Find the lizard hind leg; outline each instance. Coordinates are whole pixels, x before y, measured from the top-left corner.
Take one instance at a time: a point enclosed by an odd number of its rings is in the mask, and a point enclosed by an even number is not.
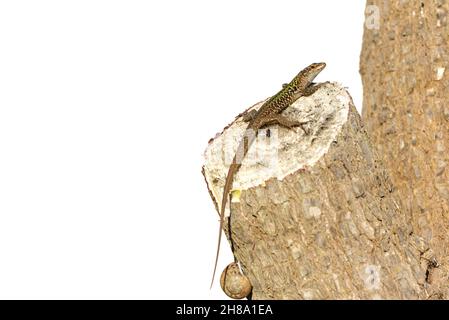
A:
[[[302,126],[308,122],[302,122],[294,120],[292,120],[280,114],[276,114],[268,117],[263,120],[260,126],[262,128],[268,126],[268,125],[277,124],[288,129],[294,130],[292,129],[299,126],[307,135],[307,130]]]
[[[243,114],[242,117],[243,121],[245,122],[249,122],[253,120],[256,116],[257,112],[257,110],[253,110],[255,109],[248,111]]]

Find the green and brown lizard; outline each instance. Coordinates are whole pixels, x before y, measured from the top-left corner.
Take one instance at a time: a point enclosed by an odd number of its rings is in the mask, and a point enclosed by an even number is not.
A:
[[[244,135],[239,145],[228,171],[223,191],[222,204],[220,210],[220,224],[218,244],[211,286],[212,287],[215,276],[219,255],[224,217],[225,210],[228,196],[231,191],[235,174],[236,174],[241,166],[242,161],[256,137],[257,131],[262,128],[269,125],[276,124],[288,128],[292,128],[298,126],[302,127],[304,123],[291,120],[280,114],[300,97],[312,94],[316,89],[313,83],[314,78],[325,68],[326,63],[314,63],[302,70],[289,84],[285,84],[281,90],[262,105],[256,112],[247,114],[244,120],[249,122]]]

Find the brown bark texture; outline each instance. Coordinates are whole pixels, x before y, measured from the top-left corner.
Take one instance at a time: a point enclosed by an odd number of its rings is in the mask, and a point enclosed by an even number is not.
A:
[[[375,147],[387,169],[404,207],[403,213],[412,227],[413,233],[422,237],[428,242],[435,256],[428,274],[428,283],[426,291],[429,298],[448,299],[449,279],[449,170],[447,166],[449,162],[449,73],[447,69],[449,58],[449,28],[448,19],[449,1],[443,0],[410,1],[390,0],[368,0],[367,5],[367,21],[365,28],[360,68],[364,89],[363,119]]]
[[[267,170],[270,165],[262,159],[245,159],[235,179],[230,208],[227,213],[225,230],[235,256],[253,286],[252,299],[409,299],[426,298],[432,252],[424,240],[414,233],[406,215],[402,214],[402,205],[386,171],[373,148],[348,92],[338,84],[327,83],[310,97],[301,98],[284,112],[287,116],[300,121],[308,121],[305,134],[299,130],[295,132],[275,126],[270,127],[270,138],[250,148],[265,154],[277,149],[275,169]],[[225,176],[229,165],[223,158],[231,158],[246,125],[239,116],[223,133],[211,140],[206,151],[203,172],[208,189],[218,211],[221,200]],[[230,149],[231,156],[226,156],[226,149]],[[259,137],[266,135],[261,131]],[[253,109],[260,107],[259,102]]]

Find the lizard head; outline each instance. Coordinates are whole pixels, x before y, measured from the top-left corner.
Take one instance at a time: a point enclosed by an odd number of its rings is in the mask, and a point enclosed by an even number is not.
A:
[[[287,90],[291,90],[293,93],[299,90],[300,92],[306,88],[313,83],[313,81],[318,74],[326,67],[326,63],[313,63],[301,71],[299,73],[292,81],[291,83],[286,86]]]
[[[305,77],[306,78],[310,81],[314,81],[312,80],[326,67],[326,63],[322,62],[320,63],[314,63],[305,68],[301,73],[303,73]]]

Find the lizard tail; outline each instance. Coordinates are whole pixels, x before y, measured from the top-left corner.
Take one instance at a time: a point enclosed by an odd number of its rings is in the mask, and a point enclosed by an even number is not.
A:
[[[242,158],[246,156],[249,147],[255,139],[255,135],[251,135],[248,137],[249,141],[246,141],[244,136],[238,147],[237,151],[229,168],[226,178],[225,185],[223,191],[222,204],[220,210],[220,226],[219,233],[217,250],[214,269],[211,284],[211,289],[213,284],[216,272],[218,261],[220,249],[222,235],[222,231],[224,222],[224,217],[227,200],[232,188],[234,176],[241,166],[241,161],[237,161],[240,153],[244,153]]]
[[[220,222],[219,235],[218,239],[218,243],[217,247],[215,263],[213,272],[210,288],[211,290],[214,282],[218,261],[220,249],[221,240],[222,234],[223,223],[223,219],[221,217]]]
[[[212,276],[211,287],[212,288],[215,277],[218,261],[221,243],[223,225],[224,223],[224,217],[227,200],[229,193],[231,190],[234,173],[239,169],[240,165],[236,163],[236,156],[235,156],[231,165],[229,168],[228,173],[223,191],[222,204],[220,210],[220,223],[218,241],[216,256],[213,274]]]

